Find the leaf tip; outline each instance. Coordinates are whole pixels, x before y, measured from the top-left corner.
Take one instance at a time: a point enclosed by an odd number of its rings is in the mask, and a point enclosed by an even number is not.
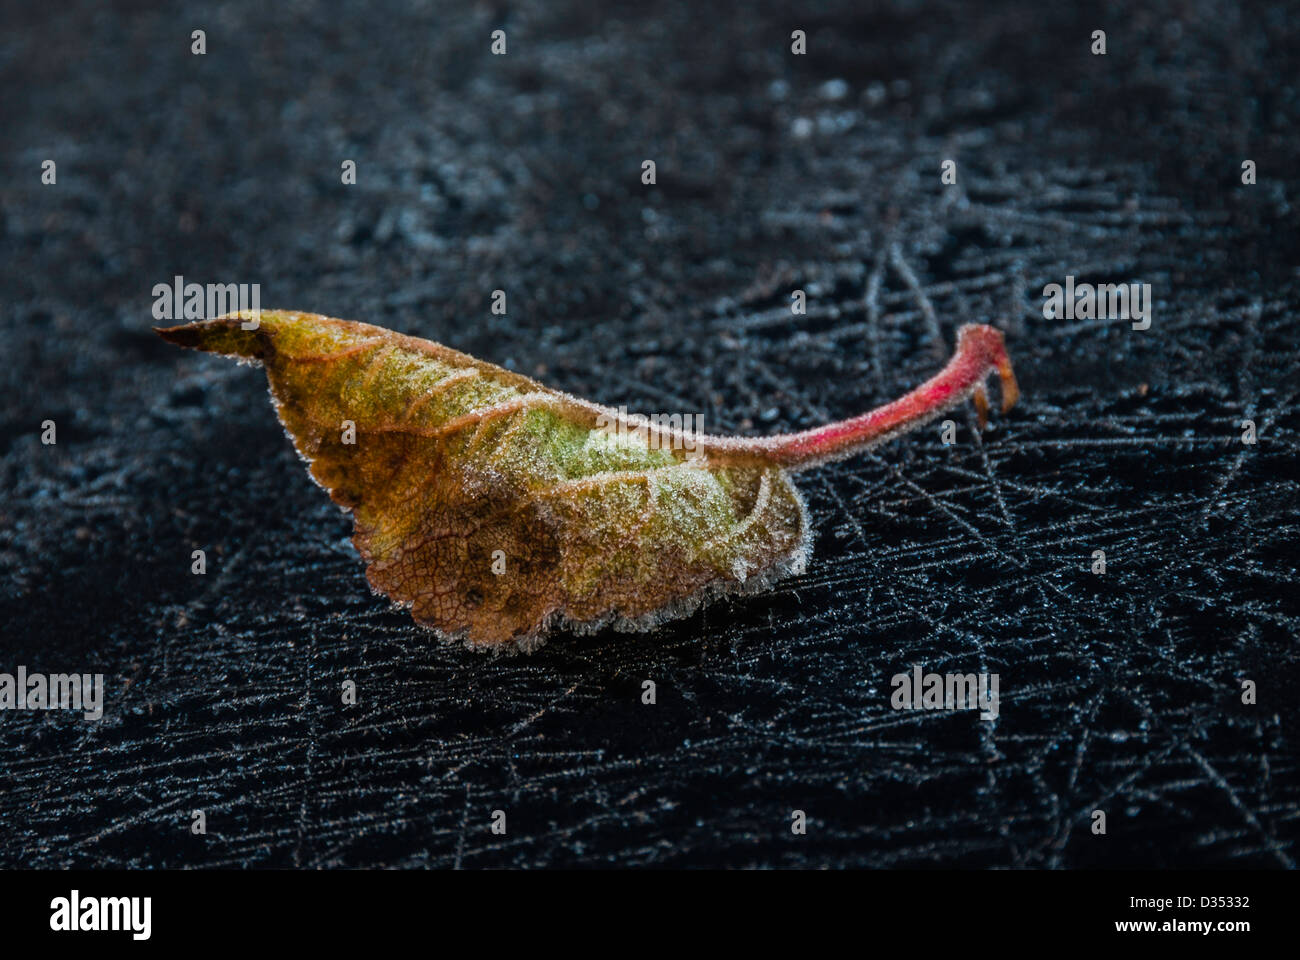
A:
[[[199,335],[197,329],[198,324],[182,324],[170,327],[152,327],[153,331],[164,340],[175,345],[186,347],[197,347],[199,343]]]
[[[178,346],[231,356],[261,359],[265,350],[265,340],[259,334],[257,326],[246,328],[245,319],[239,314],[231,314],[226,316],[168,327],[153,327],[154,332],[164,340]]]

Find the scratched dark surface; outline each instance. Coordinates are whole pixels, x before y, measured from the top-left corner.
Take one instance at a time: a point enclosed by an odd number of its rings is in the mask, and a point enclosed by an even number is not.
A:
[[[1066,11],[1045,3],[753,4],[395,3],[103,4],[5,5],[0,31],[3,95],[0,608],[4,670],[104,672],[110,691],[101,723],[58,713],[0,713],[0,866],[1032,866],[1294,866],[1300,813],[1300,573],[1300,397],[1296,218],[1299,20],[1278,7],[1187,2]],[[1005,328],[1025,400],[978,439],[964,410],[955,447],[931,427],[866,456],[801,476],[818,535],[809,573],[745,602],[721,603],[650,635],[559,636],[535,656],[495,659],[439,646],[367,589],[346,519],[310,481],[272,414],[261,372],[165,346],[150,333],[153,285],[181,274],[191,281],[261,283],[263,303],[370,321],[440,341],[634,412],[703,412],[710,429],[766,434],[861,412],[937,370],[961,321]],[[912,668],[1000,674],[1001,716],[891,710],[889,677]],[[1152,284],[1153,324],[1042,318],[1043,286],[1066,278]],[[494,288],[508,291],[508,317],[488,314]],[[958,185],[939,184],[940,162],[958,161]],[[793,288],[808,291],[808,316],[790,314]],[[808,55],[788,52],[794,28],[808,31]],[[1089,54],[1095,28],[1108,30],[1108,55]],[[189,573],[193,549],[208,550],[207,575]],[[790,834],[791,810],[807,811],[808,835]],[[640,184],[642,160],[657,160],[658,185]],[[507,30],[507,56],[488,53],[495,28]],[[507,811],[507,835],[488,832],[492,810]],[[207,30],[207,55],[189,53],[194,28]],[[40,184],[42,160],[57,160],[57,185]],[[340,184],[342,160],[357,161],[357,185]],[[1242,419],[1257,422],[1259,443],[1240,443]],[[56,421],[58,445],[41,445],[42,420]],[[658,683],[658,704],[640,703],[642,680]],[[1241,680],[1258,684],[1258,704],[1241,704]],[[1257,162],[1258,184],[1240,183],[1242,160]],[[358,684],[358,705],[339,703],[344,680]],[[1092,835],[1092,810],[1108,813],[1107,835]],[[207,814],[207,836],[189,832],[194,809]],[[1105,576],[1089,571],[1094,549],[1106,550]]]

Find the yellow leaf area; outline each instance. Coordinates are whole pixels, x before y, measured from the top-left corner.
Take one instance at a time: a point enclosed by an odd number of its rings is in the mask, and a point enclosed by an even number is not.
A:
[[[809,550],[809,528],[802,498],[779,466],[710,463],[640,431],[607,428],[619,415],[438,344],[368,325],[303,313],[261,311],[256,330],[242,329],[254,316],[240,313],[159,331],[171,343],[262,362],[281,421],[318,482],[355,515],[354,543],[367,565],[368,582],[444,638],[496,651],[532,650],[557,628],[588,632],[607,625],[636,631],[689,613],[711,595],[761,589],[783,574],[802,572]]]

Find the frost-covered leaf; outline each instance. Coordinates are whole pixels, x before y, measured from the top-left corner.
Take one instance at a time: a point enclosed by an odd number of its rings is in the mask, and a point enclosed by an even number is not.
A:
[[[355,519],[354,543],[366,562],[369,583],[443,636],[482,648],[530,650],[559,625],[586,632],[608,624],[635,630],[688,613],[713,594],[758,590],[779,577],[804,570],[810,547],[809,519],[788,470],[847,455],[924,421],[976,391],[992,366],[1013,386],[999,335],[989,327],[965,327],[958,355],[940,376],[893,404],[854,419],[802,434],[760,439],[695,437],[668,429],[640,429],[617,412],[547,388],[534,381],[434,343],[373,326],[310,314],[262,311],[256,329],[244,329],[248,315],[234,315],[158,331],[172,343],[262,362],[280,418],[315,478]]]

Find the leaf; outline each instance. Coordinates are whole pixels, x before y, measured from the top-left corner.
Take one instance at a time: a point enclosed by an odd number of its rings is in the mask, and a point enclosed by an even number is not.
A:
[[[263,363],[279,417],[317,482],[355,516],[354,544],[367,564],[368,583],[443,637],[494,650],[534,649],[557,627],[588,633],[606,625],[638,631],[691,611],[717,593],[752,592],[805,569],[811,541],[807,510],[787,471],[850,454],[931,416],[975,392],[997,357],[968,358],[959,384],[947,367],[946,394],[920,398],[942,375],[903,399],[865,416],[807,433],[771,438],[697,438],[669,429],[638,429],[628,418],[443,346],[370,325],[299,313],[262,311],[253,330],[253,314],[237,314],[157,331],[172,343]],[[1005,364],[1004,403],[1015,391]]]

